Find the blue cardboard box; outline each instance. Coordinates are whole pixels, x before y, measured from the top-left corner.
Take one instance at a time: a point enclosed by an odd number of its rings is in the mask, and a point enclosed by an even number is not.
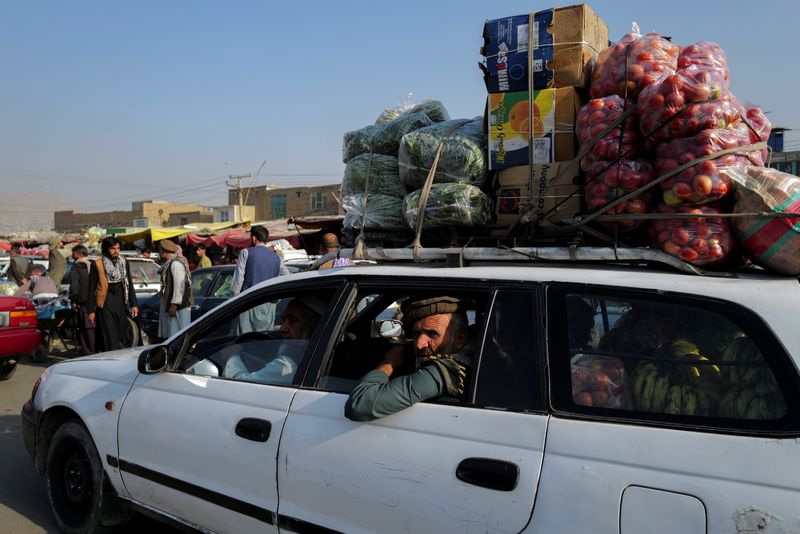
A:
[[[589,80],[591,67],[600,51],[608,45],[608,30],[604,21],[585,4],[551,9],[528,14],[487,21],[484,26],[482,53],[485,61],[480,64],[489,93],[528,91],[530,82],[535,90],[539,89],[586,86]]]

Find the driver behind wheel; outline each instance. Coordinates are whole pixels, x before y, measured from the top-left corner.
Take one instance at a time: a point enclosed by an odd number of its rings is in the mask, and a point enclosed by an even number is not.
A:
[[[274,384],[286,384],[291,383],[305,352],[307,345],[322,314],[327,306],[325,302],[315,297],[300,297],[290,300],[281,318],[280,332],[283,340],[278,349],[277,356],[270,361],[259,370],[253,371],[249,370],[240,354],[233,355],[228,359],[223,372],[223,377],[246,381]]]

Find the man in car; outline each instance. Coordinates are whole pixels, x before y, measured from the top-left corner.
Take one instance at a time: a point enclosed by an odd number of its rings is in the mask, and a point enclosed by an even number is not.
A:
[[[21,254],[21,249],[19,245],[13,245],[11,251],[11,257],[8,271],[9,279],[14,280],[18,286],[21,286],[29,280],[32,273],[32,263],[29,258],[27,258]]]
[[[109,351],[121,348],[121,343],[129,331],[128,315],[135,318],[138,314],[138,302],[127,261],[120,255],[121,243],[114,237],[106,237],[101,243],[102,257],[91,263],[87,308],[89,321],[97,324],[98,341],[102,350]]]
[[[81,244],[72,248],[71,254],[74,261],[70,274],[69,298],[74,312],[76,313],[78,334],[81,346],[80,351],[81,355],[95,354],[95,323],[89,321],[87,309],[89,290],[89,274],[90,262],[87,248]]]
[[[360,379],[351,392],[345,407],[345,417],[357,421],[368,421],[393,414],[421,401],[444,396],[463,398],[466,390],[466,381],[472,361],[473,350],[468,340],[468,322],[464,304],[459,298],[442,296],[411,302],[403,307],[403,319],[407,333],[411,332],[412,338],[410,345],[416,358],[416,369],[411,374],[392,377],[404,365],[406,347],[398,346],[389,351],[380,365]]]
[[[178,244],[168,239],[162,239],[160,243],[160,254],[166,261],[160,269],[161,277],[159,327],[158,335],[162,338],[169,338],[188,325],[191,321],[191,314],[190,307],[193,303],[191,288],[191,277],[188,264],[184,256],[178,254]]]
[[[327,306],[325,302],[315,297],[300,297],[290,300],[282,316],[280,329],[281,337],[284,341],[277,350],[277,356],[260,369],[255,371],[249,371],[242,357],[237,353],[228,359],[223,373],[224,377],[246,381],[270,384],[286,384],[291,383],[305,352],[308,342],[312,335],[320,318]]]

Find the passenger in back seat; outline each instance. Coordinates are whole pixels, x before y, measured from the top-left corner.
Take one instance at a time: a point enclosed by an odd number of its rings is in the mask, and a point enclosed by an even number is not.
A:
[[[464,302],[457,298],[445,296],[411,302],[403,307],[403,316],[406,332],[411,332],[413,337],[411,343],[416,359],[416,369],[412,374],[391,378],[395,371],[403,366],[406,351],[404,346],[398,346],[389,351],[381,364],[361,378],[351,392],[345,407],[345,417],[357,421],[367,421],[393,414],[424,400],[446,396],[462,399],[466,391],[466,383],[472,361],[473,349],[469,342],[468,323]]]

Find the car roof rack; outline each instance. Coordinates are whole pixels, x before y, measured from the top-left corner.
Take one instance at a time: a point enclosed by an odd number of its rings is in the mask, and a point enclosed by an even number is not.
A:
[[[403,248],[365,247],[361,249],[346,248],[321,256],[308,269],[313,270],[329,260],[342,257],[358,260],[370,260],[378,263],[393,262],[421,262],[444,261],[450,267],[466,266],[470,261],[546,262],[606,263],[639,266],[644,266],[652,264],[663,266],[692,275],[729,278],[736,277],[736,272],[710,271],[702,269],[656,249],[649,248],[574,246],[515,247],[439,247]]]

